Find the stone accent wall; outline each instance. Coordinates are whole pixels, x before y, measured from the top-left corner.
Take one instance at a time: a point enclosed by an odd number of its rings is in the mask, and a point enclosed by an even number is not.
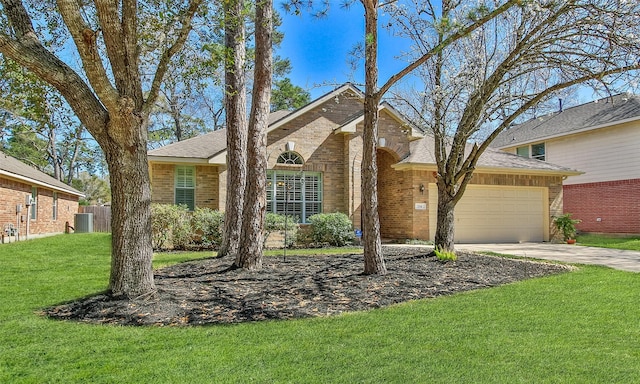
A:
[[[20,236],[25,236],[27,229],[27,220],[29,223],[29,235],[38,234],[63,233],[65,229],[65,223],[69,222],[72,226],[74,222],[74,216],[78,211],[78,196],[73,195],[62,192],[57,192],[57,218],[53,219],[53,190],[42,186],[37,186],[38,193],[37,206],[36,204],[37,215],[35,220],[31,220],[26,208],[24,204],[26,195],[31,195],[32,185],[21,181],[2,177],[0,180],[0,230],[4,229],[5,224],[12,224],[18,227],[18,218],[20,218],[19,228]],[[16,207],[19,203],[22,207],[22,211],[18,216],[16,213]]]
[[[564,212],[571,213],[573,218],[583,220],[576,226],[579,231],[601,233],[640,234],[640,179],[624,180],[568,185],[564,185]]]

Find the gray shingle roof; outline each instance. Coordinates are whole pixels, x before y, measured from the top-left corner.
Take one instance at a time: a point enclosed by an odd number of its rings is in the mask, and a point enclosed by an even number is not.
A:
[[[149,156],[182,158],[209,159],[226,150],[226,128],[221,130],[213,131],[202,135],[178,142],[167,145],[157,149],[152,150],[148,152]],[[283,110],[270,113],[269,118],[269,125],[289,115],[292,111]]]
[[[550,163],[534,159],[522,157],[499,150],[488,148],[480,157],[476,168],[500,168],[514,170],[522,170],[523,173],[538,172],[545,172],[572,175],[576,175],[581,173],[575,170]],[[411,143],[411,154],[406,158],[399,163],[401,164],[432,165],[436,164],[433,139],[430,135],[424,138]],[[467,145],[466,152],[471,150],[471,145]]]
[[[178,142],[170,144],[160,148],[149,151],[147,155],[152,156],[185,158],[208,159],[225,150],[226,148],[226,128],[221,130],[213,131],[202,135]]]
[[[83,195],[81,192],[60,181],[16,159],[1,152],[0,153],[0,173],[15,177],[26,181],[27,182],[31,181],[38,185],[42,185],[50,188],[54,190],[62,191],[68,193],[79,196]]]
[[[541,117],[530,120],[522,124],[514,126],[502,132],[490,146],[497,148],[504,148],[523,143],[527,143],[565,134],[569,134],[575,131],[587,129],[595,129],[631,119],[640,118],[640,96],[623,94],[583,104]]]

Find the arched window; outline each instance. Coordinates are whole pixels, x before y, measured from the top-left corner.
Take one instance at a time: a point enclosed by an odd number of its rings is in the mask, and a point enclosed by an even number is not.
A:
[[[303,159],[299,154],[295,152],[290,151],[288,152],[284,152],[278,157],[277,162],[278,164],[297,165],[301,165],[304,163]]]

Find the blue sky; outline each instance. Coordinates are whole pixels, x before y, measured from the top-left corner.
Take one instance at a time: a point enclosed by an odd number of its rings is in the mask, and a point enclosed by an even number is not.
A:
[[[275,7],[284,20],[280,29],[284,34],[284,40],[276,54],[290,60],[293,68],[289,76],[294,84],[309,90],[313,99],[335,88],[335,86],[351,80],[351,70],[347,60],[349,51],[364,39],[364,11],[360,3],[356,2],[348,9],[333,4],[326,17],[318,19],[307,12],[299,16],[287,14],[277,2]],[[392,37],[385,29],[379,29],[379,79],[381,84],[407,64],[396,57],[410,48],[407,40]],[[364,80],[362,64],[355,72],[354,81],[362,83]],[[329,83],[332,85],[318,88],[314,85]]]
[[[282,7],[282,2],[275,1],[275,6],[282,18],[280,29],[284,34],[284,39],[276,54],[291,61],[292,71],[288,76],[293,83],[309,91],[313,100],[345,82],[354,81],[360,84],[364,82],[363,68],[362,63],[357,69],[352,80],[350,66],[347,61],[349,51],[364,38],[364,11],[361,4],[356,0],[349,9],[342,8],[339,3],[333,0],[326,17],[317,18],[307,11],[300,15],[287,14]],[[410,50],[410,40],[390,36],[387,30],[379,27],[379,85],[383,84],[389,77],[405,67],[407,63],[397,57]],[[567,107],[601,97],[586,88],[581,88],[575,96],[575,100],[568,103]],[[325,83],[330,85],[318,87]]]

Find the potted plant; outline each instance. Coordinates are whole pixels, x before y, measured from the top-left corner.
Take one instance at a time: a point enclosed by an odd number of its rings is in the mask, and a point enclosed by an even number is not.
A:
[[[554,223],[558,231],[560,231],[563,235],[564,240],[568,243],[571,244],[575,243],[575,239],[576,231],[575,225],[582,221],[578,219],[572,219],[570,213],[567,213],[560,216],[554,217]]]

